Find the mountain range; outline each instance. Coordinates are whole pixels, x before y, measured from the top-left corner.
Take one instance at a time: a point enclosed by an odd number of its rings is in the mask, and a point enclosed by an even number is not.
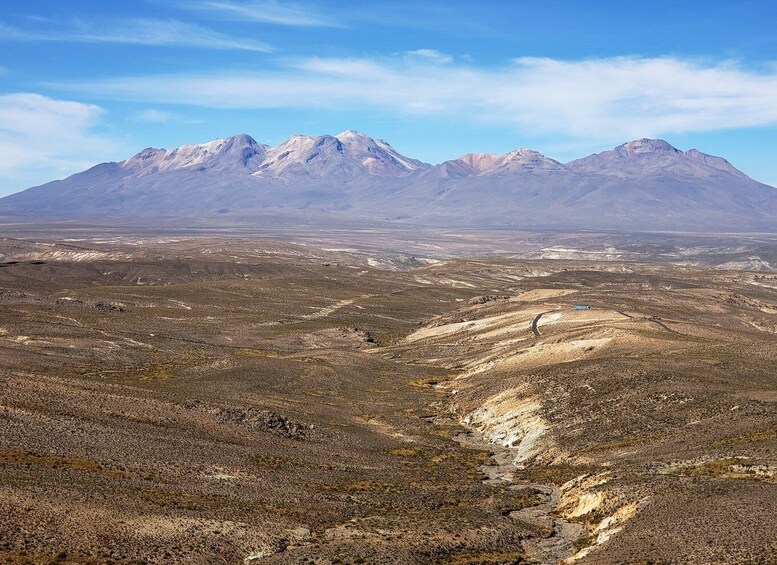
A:
[[[157,222],[165,218],[230,223],[252,223],[259,218],[310,223],[354,220],[469,227],[619,230],[741,231],[777,231],[777,188],[754,181],[724,159],[695,150],[681,151],[663,140],[641,139],[564,164],[531,150],[521,148],[502,155],[473,153],[434,166],[399,154],[390,144],[353,130],[336,135],[293,136],[276,147],[269,147],[244,134],[171,150],[147,148],[125,161],[101,164],[62,180],[50,182],[0,199],[0,214],[47,220],[78,219],[107,219]]]

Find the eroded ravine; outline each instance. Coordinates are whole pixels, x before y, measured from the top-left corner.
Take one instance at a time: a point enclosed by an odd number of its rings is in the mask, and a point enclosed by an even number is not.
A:
[[[526,555],[536,563],[571,563],[585,556],[620,530],[622,523],[632,515],[635,505],[606,492],[609,474],[595,472],[578,475],[563,483],[527,480],[519,472],[531,466],[563,466],[573,459],[556,444],[552,427],[543,414],[543,404],[549,400],[529,379],[516,386],[506,386],[512,376],[588,358],[632,337],[627,328],[635,320],[631,315],[604,308],[574,309],[572,305],[549,303],[545,300],[568,294],[548,289],[547,293],[534,292],[539,300],[522,301],[505,297],[503,306],[470,306],[450,317],[435,320],[406,337],[404,343],[419,362],[442,365],[454,370],[452,379],[435,386],[444,397],[444,409],[468,430],[455,439],[464,445],[476,449],[487,449],[492,455],[492,463],[481,468],[486,477],[484,483],[537,498],[536,504],[509,512],[508,516],[537,533],[524,543]],[[540,318],[544,329],[540,336]],[[592,522],[589,517],[602,515]]]
[[[490,442],[473,426],[464,424],[468,431],[454,438],[462,445],[478,449],[488,449],[492,454],[492,464],[480,468],[487,477],[482,482],[538,498],[538,504],[514,510],[508,514],[511,518],[530,527],[537,535],[525,541],[525,547],[528,557],[536,562],[546,564],[556,564],[571,558],[575,553],[574,545],[585,529],[583,525],[571,522],[558,515],[556,511],[561,501],[561,492],[558,486],[551,484],[543,484],[517,480],[514,475],[517,468],[515,461],[515,450]]]

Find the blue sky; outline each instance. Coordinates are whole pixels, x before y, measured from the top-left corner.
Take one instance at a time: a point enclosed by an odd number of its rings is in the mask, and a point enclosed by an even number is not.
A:
[[[271,146],[296,133],[319,134],[355,129],[388,141],[404,154],[435,163],[469,152],[504,152],[527,146],[564,162],[640,137],[662,137],[681,149],[695,148],[724,157],[758,180],[777,185],[777,5],[772,1],[711,2],[505,1],[501,2],[359,1],[278,2],[265,0],[4,0],[0,9],[0,195],[71,174],[99,162],[126,158],[148,145],[168,148],[244,132]]]

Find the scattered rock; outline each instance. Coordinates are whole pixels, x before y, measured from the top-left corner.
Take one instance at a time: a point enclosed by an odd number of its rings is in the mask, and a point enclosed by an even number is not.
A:
[[[208,411],[215,416],[217,420],[223,423],[241,425],[256,430],[276,433],[285,437],[300,439],[305,437],[310,428],[306,425],[294,422],[273,411],[254,408],[216,408]]]
[[[502,300],[506,300],[511,297],[504,295],[500,296],[494,295],[485,295],[470,299],[468,302],[469,305],[479,305],[488,303],[493,301]]]
[[[105,312],[124,312],[125,310],[123,307],[108,303],[99,302],[94,305],[95,309]]]

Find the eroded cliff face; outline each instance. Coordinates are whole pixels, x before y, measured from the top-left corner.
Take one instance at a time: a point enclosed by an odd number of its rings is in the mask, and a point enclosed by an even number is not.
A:
[[[518,388],[507,390],[488,399],[478,408],[465,416],[461,422],[478,430],[487,441],[511,449],[513,463],[518,466],[534,460],[543,454],[548,455],[552,451],[553,443],[547,432],[549,425],[542,415],[540,399],[536,397],[523,398],[525,391]]]

